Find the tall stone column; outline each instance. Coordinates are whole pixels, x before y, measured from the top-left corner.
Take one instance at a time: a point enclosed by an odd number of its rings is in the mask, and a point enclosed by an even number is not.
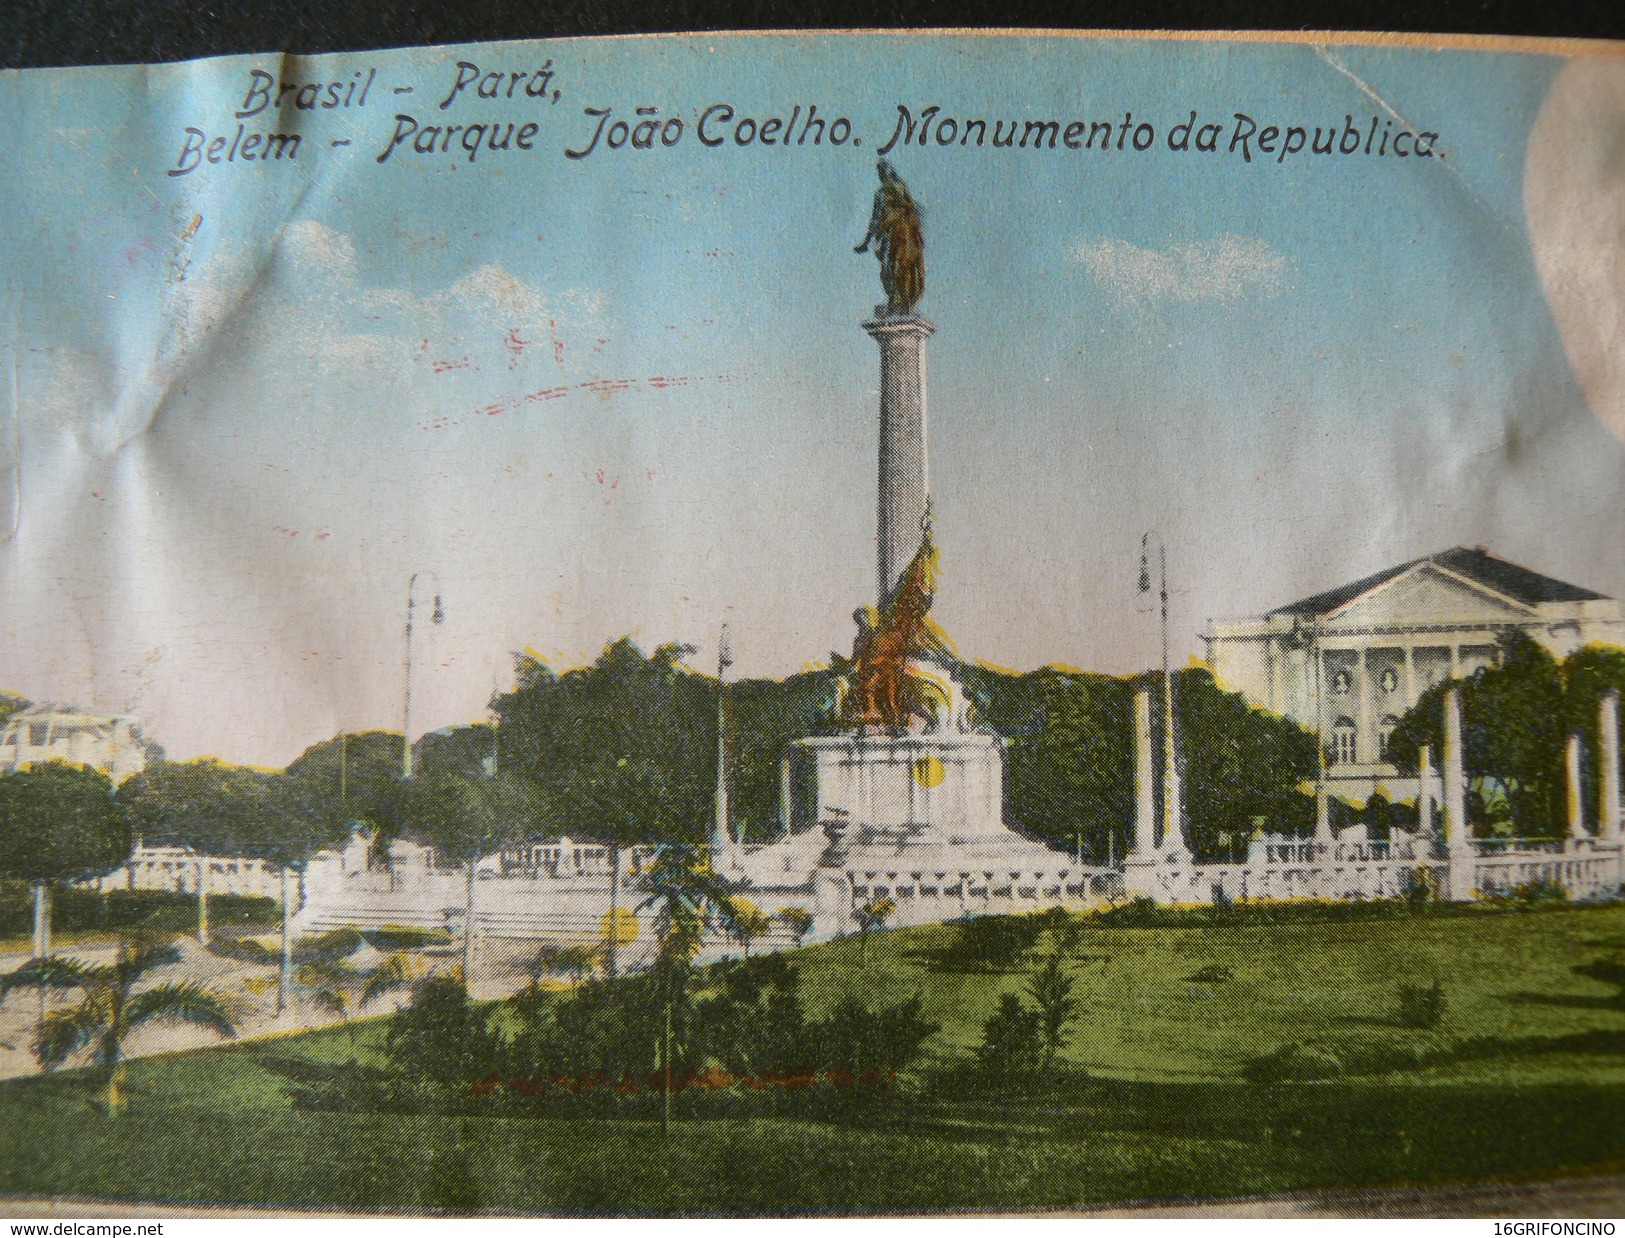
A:
[[[1619,692],[1610,688],[1601,693],[1599,700],[1599,770],[1600,802],[1598,818],[1600,839],[1605,842],[1619,843],[1621,835],[1621,804],[1619,726]]]
[[[919,548],[928,507],[927,414],[924,344],[935,327],[921,316],[902,317],[883,316],[860,324],[880,348],[880,414],[877,567],[878,605],[883,608],[890,601],[899,579]]]
[[[779,767],[779,811],[781,828],[787,834],[791,831],[793,824],[794,800],[794,772],[791,752],[787,749],[781,757]]]
[[[1571,732],[1566,736],[1565,751],[1566,819],[1567,837],[1571,840],[1579,839],[1585,835],[1581,757],[1581,738],[1577,732]]]
[[[1135,779],[1136,805],[1134,851],[1136,855],[1148,857],[1156,850],[1155,830],[1156,811],[1155,800],[1155,771],[1151,740],[1151,704],[1150,691],[1145,688],[1138,688],[1134,697],[1135,735]]]
[[[1135,801],[1136,805],[1133,844],[1123,866],[1124,888],[1129,895],[1155,898],[1158,891],[1157,875],[1160,856],[1156,838],[1156,773],[1152,742],[1151,695],[1149,688],[1141,687],[1134,692]]]
[[[1449,896],[1452,901],[1466,901],[1472,898],[1474,857],[1467,824],[1460,691],[1453,683],[1443,697],[1445,731],[1443,782],[1443,817],[1449,860]]]
[[[1419,837],[1431,837],[1434,832],[1433,776],[1430,745],[1424,744],[1418,748],[1418,781],[1417,804]]]

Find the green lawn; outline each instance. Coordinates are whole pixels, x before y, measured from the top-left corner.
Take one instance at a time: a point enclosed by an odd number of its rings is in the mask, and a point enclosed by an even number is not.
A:
[[[1170,1199],[1396,1183],[1534,1177],[1625,1168],[1625,1005],[1614,988],[1575,974],[1573,965],[1625,956],[1625,905],[1330,923],[1086,929],[1077,944],[1078,973],[1088,1006],[1067,1057],[1077,1071],[1042,1095],[993,1097],[905,1087],[843,1123],[791,1119],[684,1121],[667,1143],[652,1122],[300,1112],[287,1098],[292,1076],[348,1062],[350,1039],[338,1030],[133,1063],[131,1109],[113,1122],[93,1108],[95,1078],[83,1071],[0,1084],[0,1123],[11,1149],[0,1161],[0,1193],[421,1211],[438,1204],[559,1213],[763,1213],[1055,1208],[1129,1199]],[[1006,974],[963,971],[941,952],[961,930],[944,927],[877,934],[866,969],[856,940],[799,951],[808,1006],[852,992],[891,1002],[920,989],[943,1032],[926,1047],[937,1065],[963,1060],[1002,991],[1019,991],[1032,964]],[[1241,1077],[1242,1064],[1289,1041],[1309,1042],[1367,1072],[1325,1082],[1258,1085]],[[1443,981],[1449,1008],[1439,1029],[1410,1031],[1394,1021],[1399,983]],[[1202,984],[1185,978],[1212,964],[1231,968],[1232,980]],[[359,1031],[363,1059],[382,1024],[372,1020]],[[473,1196],[447,1188],[466,1175]],[[1411,1067],[1379,1071],[1390,1057]]]

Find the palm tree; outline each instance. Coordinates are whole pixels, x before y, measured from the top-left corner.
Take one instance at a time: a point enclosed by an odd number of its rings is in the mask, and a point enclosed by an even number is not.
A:
[[[645,882],[648,893],[638,909],[656,908],[663,956],[690,960],[714,927],[737,935],[743,911],[721,878],[711,869],[709,860],[698,848],[677,844],[665,844],[657,848]]]
[[[385,993],[407,987],[412,983],[411,966],[405,954],[395,953],[373,968],[358,968],[346,958],[318,956],[304,963],[298,973],[299,983],[309,989],[316,1005],[339,1019],[345,1028],[350,1042],[352,1064],[356,1061],[357,1051],[356,1031],[351,1021],[352,1009],[363,1009]]]
[[[112,964],[91,964],[63,958],[36,960],[0,978],[0,1002],[16,988],[80,989],[84,996],[78,1006],[52,1013],[42,1024],[35,1046],[40,1064],[49,1070],[85,1047],[94,1046],[92,1061],[108,1070],[105,1099],[108,1116],[117,1116],[125,1102],[126,1065],[123,1055],[123,1042],[135,1028],[153,1022],[188,1023],[211,1029],[224,1037],[235,1037],[235,1023],[218,995],[192,982],[168,982],[135,991],[149,971],[178,962],[181,952],[171,943],[124,940]]]
[[[1057,1054],[1070,1037],[1069,1025],[1078,1011],[1078,1000],[1073,996],[1074,982],[1063,970],[1059,953],[1051,955],[1044,966],[1031,977],[1026,991],[1037,1009],[1044,1050],[1043,1070],[1046,1075],[1052,1070]]]

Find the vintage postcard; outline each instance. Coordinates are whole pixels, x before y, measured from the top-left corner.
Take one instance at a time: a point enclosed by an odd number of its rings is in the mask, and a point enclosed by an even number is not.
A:
[[[73,1208],[556,1216],[868,1215],[1131,1210],[1605,1216],[1625,1210],[1625,917],[1619,712],[1625,660],[1625,49],[1615,45],[1350,36],[1202,37],[943,32],[629,37],[0,73],[0,1131],[0,1198],[13,1216]]]

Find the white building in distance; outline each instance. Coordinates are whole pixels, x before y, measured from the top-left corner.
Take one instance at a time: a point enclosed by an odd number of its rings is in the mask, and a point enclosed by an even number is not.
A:
[[[12,714],[0,726],[0,774],[10,773],[27,765],[57,760],[87,766],[103,772],[117,785],[143,771],[154,746],[144,734],[139,721],[126,716],[96,713],[62,705],[36,704]]]
[[[1415,799],[1415,779],[1399,779],[1386,758],[1387,735],[1427,689],[1447,678],[1463,678],[1497,661],[1500,638],[1521,631],[1561,659],[1591,643],[1625,644],[1625,626],[1616,600],[1498,558],[1482,547],[1456,547],[1279,607],[1253,618],[1211,621],[1204,636],[1208,662],[1221,685],[1320,734],[1328,757],[1328,790],[1333,796],[1357,805],[1379,792],[1391,802]]]

